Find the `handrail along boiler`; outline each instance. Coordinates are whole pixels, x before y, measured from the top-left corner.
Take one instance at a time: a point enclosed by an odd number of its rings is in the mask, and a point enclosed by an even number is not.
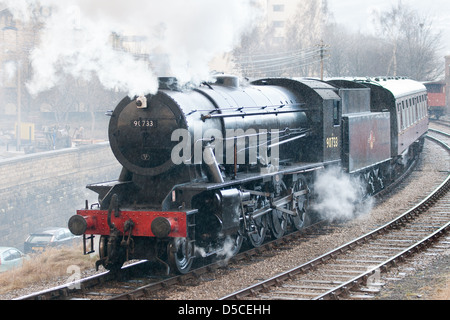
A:
[[[145,259],[159,262],[175,273],[188,273],[195,259],[236,255],[243,243],[258,248],[268,236],[279,238],[292,229],[302,229],[315,218],[309,205],[313,198],[315,173],[331,166],[341,166],[344,171],[362,177],[367,183],[367,193],[371,194],[383,189],[406,164],[408,160],[420,153],[428,123],[425,87],[409,79],[333,79],[326,81],[307,79],[267,78],[241,84],[236,76],[217,76],[215,83],[206,83],[194,89],[181,89],[173,78],[162,78],[159,92],[154,95],[123,99],[112,113],[109,128],[109,135],[112,151],[123,168],[117,181],[88,185],[99,197],[98,208],[85,207],[68,221],[72,233],[85,236],[85,251],[93,251],[93,235],[100,235],[99,248],[100,259],[97,264],[116,271],[129,259]],[[86,248],[87,239],[91,239],[91,250]]]

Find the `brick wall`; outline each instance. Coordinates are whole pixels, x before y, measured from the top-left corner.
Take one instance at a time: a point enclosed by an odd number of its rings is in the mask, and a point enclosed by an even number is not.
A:
[[[88,184],[107,181],[116,180],[120,173],[121,167],[113,155],[108,143],[38,154],[28,155],[22,157],[0,161],[0,246],[11,246],[21,249],[28,234],[47,227],[67,227],[67,221],[79,209],[83,208],[87,199],[91,203],[97,202],[97,195],[85,188]]]

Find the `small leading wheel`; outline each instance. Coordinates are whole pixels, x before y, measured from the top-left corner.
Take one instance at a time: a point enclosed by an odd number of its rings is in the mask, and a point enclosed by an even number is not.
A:
[[[192,243],[186,238],[175,238],[167,245],[168,251],[168,262],[171,269],[176,273],[183,274],[187,274],[190,270],[193,262],[194,256],[194,248]]]
[[[118,242],[109,236],[101,236],[99,243],[99,255],[100,259],[96,264],[98,269],[98,265],[104,265],[105,269],[109,270],[113,272],[119,272],[126,260],[126,250],[119,245]]]
[[[290,221],[293,227],[297,230],[301,230],[305,225],[305,220],[307,213],[309,202],[309,189],[307,185],[306,181],[302,176],[298,181],[294,183],[293,190],[293,199],[291,207],[291,210],[297,214],[294,216],[290,216]]]

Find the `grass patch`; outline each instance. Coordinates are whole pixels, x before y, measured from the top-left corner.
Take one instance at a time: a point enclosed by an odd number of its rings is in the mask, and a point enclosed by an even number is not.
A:
[[[42,253],[29,255],[29,259],[25,260],[22,267],[11,270],[0,274],[0,294],[4,294],[11,291],[24,288],[37,283],[53,280],[59,278],[63,281],[68,278],[74,273],[69,271],[71,266],[76,266],[81,271],[94,268],[95,262],[95,256],[83,255],[82,246],[75,247],[53,248],[49,248]]]

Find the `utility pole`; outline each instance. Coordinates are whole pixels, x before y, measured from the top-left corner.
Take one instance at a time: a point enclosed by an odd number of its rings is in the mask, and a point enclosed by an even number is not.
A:
[[[324,76],[324,64],[326,49],[324,49],[328,47],[328,46],[324,44],[324,41],[322,40],[320,45],[319,46],[320,50],[321,68],[321,75],[320,77],[323,82]]]
[[[17,151],[21,151],[21,131],[22,127],[21,120],[21,77],[20,62],[18,59],[17,64],[17,114]]]

